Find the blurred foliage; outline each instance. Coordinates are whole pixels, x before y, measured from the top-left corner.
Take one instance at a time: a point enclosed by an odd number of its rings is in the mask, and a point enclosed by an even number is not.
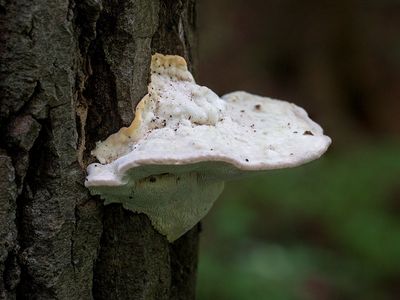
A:
[[[202,235],[199,274],[198,294],[200,299],[319,299],[400,299],[400,138],[400,0],[311,0],[307,1],[285,0],[202,0],[199,4],[200,59],[197,80],[220,94],[240,90],[291,101],[305,108],[310,115],[334,139],[331,148],[322,159],[296,169],[271,171],[265,176],[257,176],[228,184],[224,193],[203,223],[205,229]],[[383,142],[392,138],[398,143]]]
[[[242,181],[228,183],[223,194],[205,221],[199,269],[199,299],[371,299],[396,299],[400,293],[400,188],[400,143],[364,144],[357,149],[344,152],[335,152],[317,161],[295,169],[270,171],[268,175],[251,177]]]

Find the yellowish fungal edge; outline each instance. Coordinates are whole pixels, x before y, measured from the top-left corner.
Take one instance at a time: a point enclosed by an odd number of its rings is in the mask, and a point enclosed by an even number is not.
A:
[[[121,154],[130,142],[137,140],[142,122],[142,113],[149,99],[149,94],[146,94],[137,105],[135,112],[135,116],[130,126],[128,127],[123,127],[117,132],[111,135],[105,140],[96,144],[96,148],[90,152],[93,155],[102,163],[108,163]],[[150,68],[151,73],[160,73],[168,72],[172,66],[181,71],[184,75],[187,70],[187,63],[183,57],[174,55],[164,55],[157,53],[152,56]],[[184,80],[188,78],[179,78]]]

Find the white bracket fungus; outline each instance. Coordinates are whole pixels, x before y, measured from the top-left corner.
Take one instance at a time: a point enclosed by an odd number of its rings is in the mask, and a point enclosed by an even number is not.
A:
[[[96,146],[92,153],[101,162],[88,165],[88,174],[85,184],[93,194],[97,194],[105,199],[105,204],[120,203],[127,209],[147,215],[155,228],[172,242],[181,236],[205,216],[223,189],[224,181],[241,177],[247,174],[273,169],[297,166],[318,158],[326,151],[331,142],[330,138],[324,135],[321,127],[310,119],[303,109],[291,103],[250,94],[246,92],[234,92],[226,95],[221,98],[208,88],[196,84],[183,57],[156,54],[152,56],[151,69],[151,81],[148,87],[148,94],[139,102],[134,119],[130,127],[121,129]]]

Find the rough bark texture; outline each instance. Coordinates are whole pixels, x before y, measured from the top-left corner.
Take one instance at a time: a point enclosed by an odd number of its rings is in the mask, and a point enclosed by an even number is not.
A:
[[[195,280],[199,226],[172,244],[154,230],[146,216],[128,212],[117,205],[103,206],[100,200],[90,196],[84,186],[85,166],[93,160],[89,153],[96,143],[132,120],[134,107],[146,92],[151,54],[157,51],[167,54],[180,54],[192,63],[195,38],[195,0],[94,0],[14,1],[0,0],[1,27],[0,46],[1,58],[0,155],[0,299],[193,299],[195,294]]]

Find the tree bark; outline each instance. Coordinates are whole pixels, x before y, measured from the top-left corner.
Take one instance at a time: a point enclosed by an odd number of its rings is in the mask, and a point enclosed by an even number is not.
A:
[[[84,185],[85,167],[94,160],[90,154],[96,143],[132,121],[134,107],[147,91],[151,54],[157,52],[184,56],[192,67],[196,39],[195,0],[100,0],[8,1],[4,0],[0,2],[1,28],[0,187],[0,299],[194,299],[199,225],[172,244],[154,230],[146,216],[126,211],[119,205],[104,206],[99,198],[91,197]]]

